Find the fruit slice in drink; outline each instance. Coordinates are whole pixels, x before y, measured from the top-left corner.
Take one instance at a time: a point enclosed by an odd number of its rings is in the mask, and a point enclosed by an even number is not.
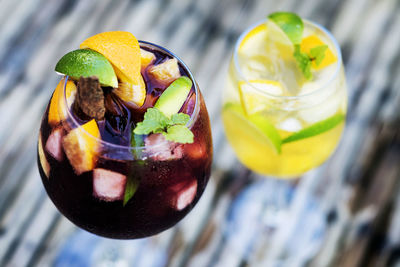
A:
[[[143,103],[146,95],[146,91],[144,82],[142,76],[140,75],[141,65],[140,48],[137,39],[129,32],[116,31],[112,32],[104,32],[88,38],[80,44],[80,48],[90,48],[102,54],[111,62],[118,77],[122,82],[114,92],[124,101],[130,101],[140,107]]]
[[[93,119],[88,122],[77,128],[71,130],[63,139],[63,147],[66,154],[69,160],[75,171],[78,175],[84,172],[89,171],[94,169],[95,163],[100,146],[99,140],[100,134],[96,121]]]

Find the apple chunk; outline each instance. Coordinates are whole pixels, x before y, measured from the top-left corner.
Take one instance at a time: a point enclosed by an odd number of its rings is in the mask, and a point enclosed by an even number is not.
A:
[[[53,131],[50,135],[47,140],[45,149],[50,155],[58,161],[62,161],[63,157],[62,141],[63,133],[63,129],[64,128],[60,127],[53,130]]]
[[[170,205],[171,203],[172,208],[179,211],[182,210],[192,203],[196,195],[197,191],[197,180],[193,179],[193,180],[183,182],[176,184],[168,189],[169,192],[172,196],[170,200]]]
[[[124,196],[125,188],[127,179],[125,175],[105,169],[99,168],[93,169],[93,195],[101,200],[110,201],[122,200]]]
[[[175,80],[181,76],[180,71],[178,66],[178,62],[176,58],[172,58],[174,59],[169,59],[157,65],[150,66],[148,69],[148,73],[160,83],[164,85],[165,86],[167,86]]]

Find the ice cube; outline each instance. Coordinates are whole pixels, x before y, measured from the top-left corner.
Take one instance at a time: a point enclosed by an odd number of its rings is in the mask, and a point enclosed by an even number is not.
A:
[[[101,200],[110,201],[122,200],[124,196],[125,189],[126,183],[126,176],[120,173],[111,171],[106,169],[98,168],[93,170],[93,195]]]
[[[182,108],[181,111],[182,112],[189,115],[189,116],[194,112],[196,101],[196,94],[194,93],[192,93],[187,99]]]
[[[277,125],[277,128],[285,131],[292,132],[296,132],[302,129],[302,125],[299,120],[298,120],[294,118],[289,118],[281,122]]]
[[[197,191],[197,181],[198,180],[194,179],[193,180],[187,181],[182,182],[174,185],[168,188],[169,193],[173,194],[171,200],[170,198],[170,203],[173,208],[179,211],[182,210],[192,203],[196,195]]]
[[[58,161],[62,161],[62,160],[64,156],[62,146],[63,129],[62,127],[58,127],[51,133],[47,140],[45,149],[50,155]]]
[[[169,141],[165,139],[164,135],[159,133],[155,134],[152,134],[145,138],[144,143],[145,141],[145,153],[155,160],[162,161],[178,159],[183,156],[183,150],[182,145],[174,142]]]
[[[328,66],[318,71],[313,72],[313,77],[312,81],[306,82],[305,82],[300,90],[299,96],[300,95],[304,95],[312,93],[322,88],[325,84],[327,82],[334,76],[334,72],[336,71],[336,64],[335,64]]]
[[[345,92],[342,88],[345,86],[344,81],[344,77],[336,77],[333,81],[329,82],[334,73],[332,73],[336,70],[334,65],[325,68],[315,73],[315,80],[304,84],[301,93],[303,95],[309,95],[307,96],[303,96],[302,102],[305,104],[306,108],[299,111],[300,118],[309,123],[315,123],[336,114],[345,102]],[[327,81],[329,84],[325,88]],[[345,74],[337,74],[341,76]]]
[[[161,84],[165,86],[166,87],[175,80],[181,76],[179,68],[177,58],[172,58],[174,59],[169,59],[157,65],[154,65],[148,68],[148,73]]]

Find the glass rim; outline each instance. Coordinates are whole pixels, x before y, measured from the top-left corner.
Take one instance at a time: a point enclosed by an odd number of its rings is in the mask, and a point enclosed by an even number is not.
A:
[[[332,34],[332,33],[318,23],[315,23],[306,19],[302,19],[303,23],[308,24],[316,28],[321,31],[326,35],[333,45],[335,49],[337,54],[337,58],[336,67],[334,72],[330,78],[318,88],[308,93],[294,96],[287,96],[277,95],[271,94],[263,90],[252,85],[242,72],[241,66],[239,63],[238,55],[239,47],[241,43],[248,33],[256,27],[262,24],[267,22],[268,19],[263,19],[253,24],[246,29],[239,37],[235,44],[233,53],[233,57],[234,67],[236,72],[242,81],[243,81],[253,89],[260,93],[265,95],[271,98],[286,100],[296,100],[311,96],[322,91],[328,87],[330,83],[334,81],[338,75],[342,65],[342,56],[340,47],[337,41]]]
[[[147,48],[154,48],[172,57],[177,59],[178,61],[183,67],[189,76],[193,83],[194,90],[195,96],[196,94],[194,108],[189,120],[186,126],[191,129],[198,116],[200,107],[200,93],[197,82],[196,82],[192,73],[186,64],[176,55],[167,49],[159,45],[154,44],[146,41],[138,40],[141,48],[143,44]],[[91,138],[96,139],[100,144],[109,148],[129,150],[143,150],[146,148],[155,148],[163,145],[163,142],[149,146],[127,146],[110,143],[92,135],[84,129],[82,127],[81,130]],[[67,99],[66,94],[66,85],[69,78],[68,74],[63,76],[65,77],[63,88],[63,101],[66,108],[66,112],[69,119],[71,120],[73,125],[79,128],[81,125],[76,119],[68,107]]]

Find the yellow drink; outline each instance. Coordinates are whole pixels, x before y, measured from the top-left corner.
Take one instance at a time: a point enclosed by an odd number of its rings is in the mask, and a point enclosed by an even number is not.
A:
[[[325,57],[321,64],[312,67],[312,79],[304,78],[293,57],[293,45],[287,41],[271,23],[261,22],[243,34],[236,46],[230,67],[228,79],[224,92],[223,100],[222,117],[227,138],[240,161],[246,166],[257,173],[276,176],[282,178],[294,178],[323,163],[334,151],[338,143],[345,124],[347,101],[345,78],[341,58],[340,51],[336,42],[326,30],[309,22],[305,22],[302,46],[303,50],[322,44],[328,47],[325,53]]]

